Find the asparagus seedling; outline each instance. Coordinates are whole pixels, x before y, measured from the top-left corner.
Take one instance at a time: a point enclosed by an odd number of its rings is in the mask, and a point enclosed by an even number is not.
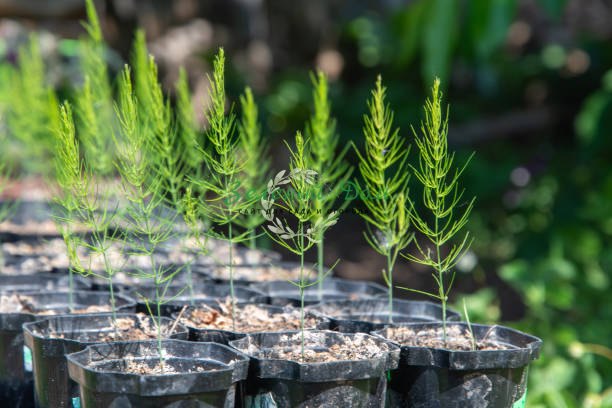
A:
[[[241,112],[241,120],[238,127],[239,133],[239,152],[244,161],[244,166],[241,175],[241,190],[252,197],[246,197],[249,199],[254,196],[259,197],[266,189],[266,184],[270,174],[270,161],[267,157],[268,151],[268,145],[262,140],[261,131],[258,121],[258,109],[251,90],[248,86],[240,98]],[[265,220],[259,211],[249,209],[244,215],[238,218],[238,222],[244,228],[250,232],[248,244],[252,249],[256,249],[256,241],[257,235],[256,230]]]
[[[365,153],[356,149],[359,160],[359,168],[365,189],[356,182],[358,190],[367,192],[367,196],[363,200],[367,212],[359,213],[366,222],[367,229],[363,234],[372,248],[386,258],[386,267],[382,274],[388,288],[388,321],[393,322],[393,274],[398,255],[410,242],[415,235],[409,231],[409,205],[408,170],[406,162],[410,147],[399,134],[399,129],[393,130],[393,113],[385,101],[386,90],[383,86],[381,77],[379,76],[372,94],[372,99],[368,102],[369,114],[364,117]]]
[[[348,144],[336,155],[340,138],[336,131],[336,121],[331,116],[331,108],[328,96],[328,88],[327,77],[319,71],[316,75],[312,74],[314,112],[306,127],[306,136],[310,143],[310,153],[307,158],[309,168],[317,172],[316,187],[317,194],[313,197],[313,205],[317,219],[324,219],[332,212],[333,208],[351,176],[353,169],[344,159],[349,148]],[[317,264],[319,277],[324,276],[324,238],[325,230],[321,229],[317,238]],[[321,298],[323,280],[319,278],[318,293]],[[348,205],[349,201],[345,201],[340,207],[341,211]]]
[[[305,274],[304,265],[304,256],[307,251],[317,244],[322,230],[326,230],[337,223],[338,212],[332,211],[324,218],[316,217],[312,206],[317,173],[313,170],[306,168],[307,159],[306,142],[298,131],[295,140],[295,151],[288,146],[290,153],[290,170],[288,174],[283,170],[267,183],[267,197],[261,199],[262,214],[268,222],[266,233],[272,240],[300,257],[300,273],[297,281],[289,281],[299,289],[301,314],[300,324],[301,332],[301,355],[304,360],[304,302],[305,290],[309,287],[317,285],[320,280],[324,279],[328,272],[314,280],[311,279],[310,272]],[[276,210],[292,216],[297,222],[297,232],[292,229],[287,220],[278,216]],[[285,194],[281,193],[282,188],[287,186],[291,189]]]
[[[239,226],[237,220],[244,211],[248,211],[257,199],[256,197],[248,197],[237,190],[240,183],[239,178],[244,168],[244,163],[239,160],[239,143],[235,130],[235,117],[232,110],[226,115],[225,79],[224,72],[225,56],[222,47],[215,57],[213,67],[213,75],[209,80],[211,91],[211,106],[206,115],[209,127],[206,133],[206,146],[200,149],[207,172],[205,176],[199,177],[190,177],[192,194],[191,199],[199,209],[194,213],[210,221],[214,224],[207,232],[210,236],[227,242],[229,247],[228,266],[230,279],[230,294],[232,305],[232,319],[235,323],[235,301],[233,269],[234,263],[234,244],[248,240],[250,233],[248,229],[239,233],[235,231],[235,226]]]
[[[440,91],[440,80],[436,78],[433,84],[431,98],[427,99],[424,109],[425,119],[421,124],[421,136],[413,129],[419,156],[418,166],[412,166],[412,172],[423,188],[422,201],[428,215],[422,215],[415,211],[410,212],[413,225],[429,242],[428,246],[415,239],[416,253],[401,254],[407,259],[434,269],[433,277],[438,287],[437,293],[429,293],[407,288],[402,288],[428,295],[439,300],[442,306],[443,335],[446,342],[446,315],[448,295],[454,281],[455,273],[452,269],[470,246],[472,241],[469,231],[465,233],[460,243],[452,245],[447,252],[443,252],[444,245],[453,239],[466,224],[474,204],[475,198],[464,201],[464,189],[459,187],[459,179],[470,160],[458,169],[454,167],[455,154],[448,151],[448,107],[444,116],[442,108],[442,95]]]

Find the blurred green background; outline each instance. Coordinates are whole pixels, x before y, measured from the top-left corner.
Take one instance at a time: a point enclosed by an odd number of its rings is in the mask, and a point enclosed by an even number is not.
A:
[[[465,174],[464,187],[478,199],[469,227],[476,237],[470,253],[462,260],[453,301],[466,297],[472,321],[507,324],[544,338],[542,357],[531,370],[528,407],[612,407],[612,308],[611,291],[612,249],[612,2],[601,0],[359,0],[355,1],[291,0],[181,0],[173,1],[109,0],[97,2],[108,46],[108,63],[116,71],[128,57],[135,27],[143,26],[169,92],[181,65],[186,67],[198,106],[206,106],[206,74],[217,46],[224,46],[229,56],[228,93],[235,100],[246,83],[254,88],[261,108],[266,136],[272,141],[275,168],[284,169],[288,158],[281,141],[303,127],[311,108],[310,70],[321,69],[330,76],[333,107],[342,141],[361,144],[364,105],[378,73],[382,74],[402,134],[411,139],[410,125],[419,126],[424,98],[434,76],[440,76],[450,106],[450,140],[460,159],[477,152]],[[5,72],[17,59],[16,50],[33,30],[40,34],[47,79],[63,98],[72,83],[79,82],[77,38],[85,33],[79,23],[84,17],[84,6],[80,0],[0,0],[1,105],[3,114],[12,107]],[[331,232],[328,263],[340,257],[339,276],[379,280],[382,263],[360,237],[361,220],[348,213]],[[33,169],[26,149],[7,136],[0,153],[22,174],[44,173],[47,163],[38,161]],[[428,272],[403,264],[397,274],[400,283],[426,290],[434,286]]]

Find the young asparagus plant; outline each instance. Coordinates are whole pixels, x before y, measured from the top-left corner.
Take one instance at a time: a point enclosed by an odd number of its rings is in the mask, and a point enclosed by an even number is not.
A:
[[[198,151],[198,147],[202,144],[195,118],[195,110],[192,101],[187,74],[182,67],[179,71],[179,76],[175,85],[176,93],[176,108],[177,124],[179,137],[178,141],[180,153],[183,157],[186,174],[191,174],[197,178],[201,174],[203,162],[202,156]]]
[[[328,83],[325,74],[319,71],[316,75],[312,75],[314,112],[306,127],[306,135],[310,145],[310,153],[307,158],[309,168],[317,172],[316,187],[317,194],[313,197],[313,204],[315,211],[316,219],[324,219],[333,211],[333,207],[344,190],[348,180],[351,176],[353,169],[344,159],[350,145],[347,145],[336,155],[340,138],[336,132],[336,121],[331,116],[331,108],[328,96]],[[317,261],[319,278],[324,275],[324,238],[325,230],[321,229],[317,238]],[[319,279],[319,296],[321,296],[323,279]],[[344,207],[350,202],[345,201]]]
[[[20,150],[14,153],[20,155],[25,153],[26,157],[18,161],[25,172],[43,175],[47,175],[49,171],[48,166],[52,159],[52,154],[55,146],[54,139],[51,129],[57,124],[58,103],[53,90],[48,84],[45,73],[45,67],[38,38],[32,34],[28,43],[20,48],[18,53],[19,63],[11,81],[12,87],[12,94],[10,110],[7,120],[11,134],[20,145]]]
[[[119,78],[119,102],[116,107],[120,130],[120,134],[115,137],[119,159],[117,165],[125,197],[129,203],[126,212],[126,220],[130,227],[130,232],[124,235],[126,245],[132,248],[132,254],[148,256],[150,260],[150,271],[138,271],[139,276],[152,279],[155,289],[153,299],[144,298],[148,308],[151,302],[156,307],[154,312],[149,308],[150,313],[156,321],[158,350],[160,358],[160,367],[164,365],[162,346],[161,306],[168,301],[166,293],[175,275],[181,271],[158,263],[155,256],[160,246],[172,237],[174,221],[173,217],[167,218],[159,211],[164,202],[162,191],[164,187],[164,179],[154,176],[162,164],[151,160],[157,157],[151,152],[156,144],[158,135],[150,131],[152,128],[144,125],[145,121],[137,116],[143,110],[138,107],[136,96],[133,90],[130,70],[127,65]],[[150,119],[154,121],[163,121],[164,110],[156,110],[154,106],[149,106],[151,114],[159,117]]]
[[[159,191],[161,201],[160,206],[165,205],[170,213],[175,212],[175,220],[181,214],[186,221],[186,210],[183,197],[184,191],[188,186],[186,172],[200,166],[193,157],[193,149],[185,143],[195,140],[195,129],[190,136],[194,139],[182,138],[177,128],[172,121],[172,113],[169,103],[164,97],[161,85],[158,80],[158,72],[154,59],[150,55],[148,66],[140,68],[145,70],[134,74],[141,78],[141,82],[148,90],[149,95],[147,99],[150,105],[145,109],[138,110],[146,116],[141,120],[146,130],[151,133],[150,151],[154,177],[160,179],[161,185]],[[193,282],[190,263],[188,261],[185,266],[187,273],[187,287],[191,299],[193,299]]]
[[[100,177],[110,176],[114,169],[113,164],[114,158],[112,133],[113,129],[113,97],[105,55],[105,45],[98,17],[92,0],[86,0],[86,7],[88,22],[84,23],[88,36],[80,41],[81,63],[81,69],[83,73],[83,87],[77,90],[75,95],[77,119],[77,125],[82,146],[95,174]]]
[[[77,211],[79,210],[79,203],[83,198],[78,196],[78,192],[88,190],[87,186],[79,186],[80,183],[88,183],[88,180],[84,177],[78,142],[76,138],[71,106],[67,103],[63,103],[60,108],[60,116],[59,127],[56,131],[57,139],[55,157],[55,168],[57,182],[61,190],[56,197],[56,201],[64,211],[61,215],[56,216],[57,224],[68,251],[69,269],[69,306],[72,311],[73,304],[73,286],[74,264],[77,258],[77,251],[79,244],[79,240],[74,231]]]
[[[60,119],[56,133],[57,143],[55,160],[57,171],[57,179],[62,191],[58,199],[64,210],[63,216],[60,220],[62,234],[67,246],[70,265],[70,270],[85,276],[93,275],[108,281],[113,319],[116,320],[116,309],[113,280],[116,270],[109,257],[109,250],[115,238],[114,233],[109,230],[116,213],[110,207],[109,203],[113,200],[109,192],[105,190],[106,185],[99,186],[95,184],[93,175],[94,170],[88,160],[83,160],[80,154],[72,111],[69,103],[64,103],[60,109]],[[90,262],[87,266],[77,253],[79,248],[84,248],[92,255],[103,259],[104,271],[93,270]],[[91,240],[83,240],[74,233],[74,225],[81,225],[91,231]]]
[[[289,281],[299,289],[301,313],[300,325],[301,331],[301,348],[302,360],[304,356],[304,296],[307,288],[318,284],[329,271],[315,280],[311,280],[310,271],[305,274],[304,265],[304,257],[306,252],[318,243],[321,232],[336,224],[339,214],[333,210],[325,218],[315,217],[316,213],[313,209],[313,197],[316,193],[315,188],[317,173],[313,170],[306,168],[307,162],[307,147],[302,135],[298,132],[295,139],[295,151],[288,146],[290,153],[290,170],[288,174],[283,170],[270,180],[267,186],[267,197],[261,199],[262,213],[265,219],[270,223],[267,227],[266,234],[275,242],[300,257],[300,271],[298,281]],[[284,213],[292,216],[297,222],[297,231],[293,230],[286,219],[281,218]],[[282,195],[281,189],[288,186],[290,190]],[[282,212],[280,218],[276,213],[277,208]]]
[[[244,93],[240,98],[241,112],[241,120],[238,128],[239,132],[239,146],[240,154],[244,161],[244,167],[241,176],[241,189],[246,194],[260,197],[262,193],[266,191],[266,184],[270,176],[270,161],[267,157],[268,151],[268,145],[262,140],[261,131],[258,121],[258,109],[253,97],[251,89],[247,87]],[[256,241],[257,235],[256,230],[265,220],[259,211],[254,211],[250,208],[242,217],[238,218],[238,222],[245,229],[250,231],[249,238],[249,245],[252,249],[256,248]]]
[[[188,185],[187,174],[197,179],[201,175],[202,159],[197,150],[199,138],[195,123],[195,114],[192,103],[185,71],[181,68],[176,86],[177,96],[175,123],[173,120],[173,114],[168,101],[164,99],[162,88],[158,78],[157,67],[152,56],[148,53],[144,32],[139,30],[136,34],[133,49],[133,61],[136,93],[139,101],[139,116],[145,128],[153,134],[152,153],[151,161],[157,164],[154,174],[163,181],[161,192],[168,211],[181,215],[191,231],[191,225],[187,223],[184,193]],[[191,299],[193,299],[193,281],[191,263],[187,261],[184,266],[187,276],[187,287]],[[181,239],[182,253],[189,253],[185,246],[186,242]]]
[[[454,238],[465,225],[472,210],[475,198],[464,202],[464,189],[459,187],[459,179],[470,160],[458,169],[454,167],[455,154],[448,151],[448,107],[445,115],[442,109],[442,95],[440,91],[440,81],[436,78],[433,85],[431,98],[427,100],[424,108],[425,120],[421,124],[421,137],[413,130],[419,153],[419,165],[412,168],[414,175],[423,188],[423,205],[427,212],[427,216],[411,210],[411,217],[414,227],[425,237],[429,244],[427,245],[415,240],[416,253],[401,254],[408,260],[434,268],[433,277],[438,287],[437,293],[429,293],[407,288],[402,288],[436,298],[441,302],[443,318],[443,337],[446,342],[446,312],[448,295],[454,281],[455,274],[453,268],[472,242],[469,232],[465,233],[462,240],[458,244],[454,244],[445,252],[444,246]]]
[[[367,211],[359,214],[366,222],[367,229],[364,233],[366,240],[373,249],[385,257],[387,266],[382,274],[388,288],[388,321],[393,322],[393,272],[399,254],[413,239],[414,234],[409,232],[409,207],[407,203],[409,195],[408,183],[409,179],[406,161],[410,148],[399,134],[399,129],[393,130],[393,113],[385,101],[386,88],[382,87],[382,80],[379,76],[372,94],[372,98],[368,103],[369,114],[364,117],[365,152],[356,151],[359,159],[359,167],[365,189],[356,182],[358,191],[367,192],[362,201]]]
[[[196,200],[198,208],[196,213],[215,224],[207,232],[210,236],[227,242],[229,247],[228,265],[230,278],[230,294],[232,305],[232,320],[235,324],[235,300],[233,270],[234,262],[234,244],[247,240],[251,232],[247,230],[237,233],[234,227],[238,226],[237,219],[252,206],[256,198],[241,194],[236,190],[239,185],[239,178],[244,166],[239,157],[239,144],[235,129],[235,117],[231,110],[227,116],[225,112],[226,102],[224,72],[225,55],[222,47],[215,57],[213,67],[213,77],[209,78],[211,97],[211,106],[206,115],[209,127],[206,133],[206,141],[207,145],[200,149],[204,158],[207,174],[197,179],[190,177],[191,182],[192,200]],[[224,227],[227,232],[219,230]]]

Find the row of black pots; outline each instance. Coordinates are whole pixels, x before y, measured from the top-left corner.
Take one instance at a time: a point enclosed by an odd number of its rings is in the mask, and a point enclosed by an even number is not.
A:
[[[470,406],[511,407],[524,401],[527,367],[530,361],[536,358],[540,343],[538,339],[504,328],[473,325],[476,338],[485,336],[509,345],[509,350],[462,352],[423,348],[403,347],[400,369],[391,373],[390,391],[388,395],[393,406],[451,407]],[[308,308],[315,314],[330,315],[329,328],[345,332],[368,332],[382,327],[388,323],[386,314],[386,299],[371,299],[364,301],[346,300],[312,305]],[[394,322],[432,320],[440,317],[439,306],[426,302],[412,302],[396,300],[394,306]],[[273,401],[283,401],[282,393],[275,396],[270,389],[262,394],[251,390],[251,401],[268,404],[271,397]],[[240,341],[249,336],[223,333],[219,338],[202,336],[199,340],[210,340],[222,342]],[[411,311],[413,320],[401,316]],[[282,389],[296,391],[292,387]],[[454,406],[452,401],[459,401]],[[297,389],[304,388],[300,384]]]
[[[74,309],[86,309],[92,306],[110,305],[110,294],[102,292],[82,291],[75,291],[70,295],[65,291],[55,291],[51,290],[46,292],[22,292],[28,299],[30,310],[16,313],[0,313],[0,400],[7,404],[2,406],[21,407],[32,407],[32,395],[31,350],[25,346],[22,325],[34,321],[49,313],[64,314],[70,312],[69,306],[69,296],[72,297]],[[115,294],[115,303],[118,310],[134,311],[135,301],[122,294]]]
[[[508,407],[521,406],[526,394],[526,379],[528,363],[537,357],[540,343],[538,339],[507,328],[472,325],[476,339],[488,338],[509,346],[508,350],[482,351],[455,351],[417,347],[402,347],[398,368],[388,373],[390,379],[387,400],[388,406],[461,407],[467,406]],[[363,366],[350,367],[353,362],[337,362],[332,368],[322,364],[309,365],[293,363],[281,360],[263,360],[253,357],[249,380],[242,392],[247,395],[240,398],[244,406],[300,406],[297,400],[310,403],[306,406],[383,406],[370,403],[381,400],[381,379],[361,378],[360,384],[351,384],[354,379],[342,374],[346,372],[354,375],[367,376],[368,371],[363,371]],[[39,357],[60,356],[63,350],[78,349],[87,344],[87,334],[100,327],[95,320],[87,316],[52,317],[45,321],[25,324],[26,342],[32,348],[34,368],[54,363],[38,363]],[[135,399],[132,405],[115,405],[120,406],[142,406],[150,395],[142,395],[120,387],[106,395],[103,389],[96,390],[102,395],[93,396],[88,388],[97,383],[89,379],[90,385],[82,383],[89,377],[74,373],[71,367],[71,376],[81,382],[81,396],[90,399],[89,406],[108,406],[109,398]],[[37,381],[42,378],[42,389],[37,388],[37,394],[55,397],[54,403],[36,405],[41,407],[66,406],[57,401],[58,397],[74,396],[75,388],[62,394],[62,382],[57,380],[62,372],[66,379],[65,366],[55,361],[55,371],[44,370],[40,376],[36,374]],[[244,336],[228,343],[246,352],[263,343],[269,347],[279,342],[279,337],[288,333],[259,334]],[[63,334],[64,339],[50,341],[60,344],[67,341],[63,346],[44,344],[44,338],[37,344],[27,337],[33,328],[50,328]],[[439,323],[403,324],[418,330],[439,326]],[[190,390],[184,395],[173,395],[168,401],[194,398]],[[345,405],[320,405],[320,401],[354,401]],[[176,387],[183,389],[182,377],[178,375]],[[78,326],[73,322],[81,320],[81,332],[74,331]],[[373,333],[382,338],[385,330]],[[154,398],[149,403],[155,405],[161,402]],[[464,328],[464,323],[449,323]],[[367,405],[355,401],[371,401]],[[332,381],[329,377],[333,374],[338,376]],[[49,393],[48,389],[56,389],[55,393]],[[52,378],[50,384],[43,381]],[[177,394],[184,392],[174,389]],[[256,405],[244,405],[249,402]]]
[[[80,405],[85,408],[114,407],[164,407],[195,406],[230,407],[234,405],[252,407],[417,407],[474,407],[511,408],[524,406],[528,364],[538,356],[540,340],[507,328],[473,325],[476,338],[486,337],[510,345],[508,349],[488,352],[468,351],[461,352],[419,347],[402,347],[384,338],[384,332],[375,333],[379,345],[385,345],[385,352],[367,359],[318,363],[300,363],[285,359],[266,357],[266,351],[276,348],[298,349],[298,332],[255,333],[230,342],[233,351],[218,343],[164,341],[168,364],[180,373],[164,375],[125,374],[125,360],[139,361],[151,366],[159,359],[155,342],[129,342],[97,344],[67,356],[70,377],[80,385]],[[346,338],[371,337],[365,334],[350,334],[327,331],[311,331],[306,335],[318,337],[315,344],[307,346],[312,349],[326,349]],[[417,330],[435,326],[439,323],[415,323],[405,325]]]

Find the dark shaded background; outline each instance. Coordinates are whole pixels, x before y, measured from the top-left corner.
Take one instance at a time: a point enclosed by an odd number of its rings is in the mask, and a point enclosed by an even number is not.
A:
[[[207,99],[206,74],[217,46],[224,46],[228,55],[228,93],[235,100],[246,83],[254,88],[262,113],[265,132],[272,142],[275,169],[285,169],[288,156],[280,141],[302,128],[311,110],[309,71],[318,68],[329,74],[334,111],[343,143],[361,144],[364,105],[377,74],[381,73],[402,134],[410,138],[410,125],[418,126],[425,95],[435,74],[443,80],[446,101],[451,104],[450,139],[461,160],[477,152],[463,179],[467,192],[478,197],[469,227],[476,237],[471,253],[463,260],[452,300],[465,297],[474,321],[503,322],[545,338],[544,355],[532,370],[529,394],[529,407],[612,407],[612,311],[610,297],[612,258],[612,139],[612,2],[603,0],[494,0],[343,1],[303,0],[180,0],[174,1],[106,0],[97,2],[109,48],[108,59],[116,71],[129,56],[134,28],[144,27],[169,93],[180,66],[187,67],[195,98],[203,108]],[[85,33],[80,23],[85,17],[81,0],[1,0],[0,5],[0,52],[6,62],[14,61],[16,47],[25,41],[30,30],[40,31],[53,80],[60,91],[80,79],[77,69],[78,48],[74,40]],[[344,277],[379,280],[384,261],[367,246],[361,235],[363,224],[358,217],[346,213],[328,237],[327,263],[340,259],[337,274]],[[396,282],[429,291],[434,283],[428,271],[400,262]]]

